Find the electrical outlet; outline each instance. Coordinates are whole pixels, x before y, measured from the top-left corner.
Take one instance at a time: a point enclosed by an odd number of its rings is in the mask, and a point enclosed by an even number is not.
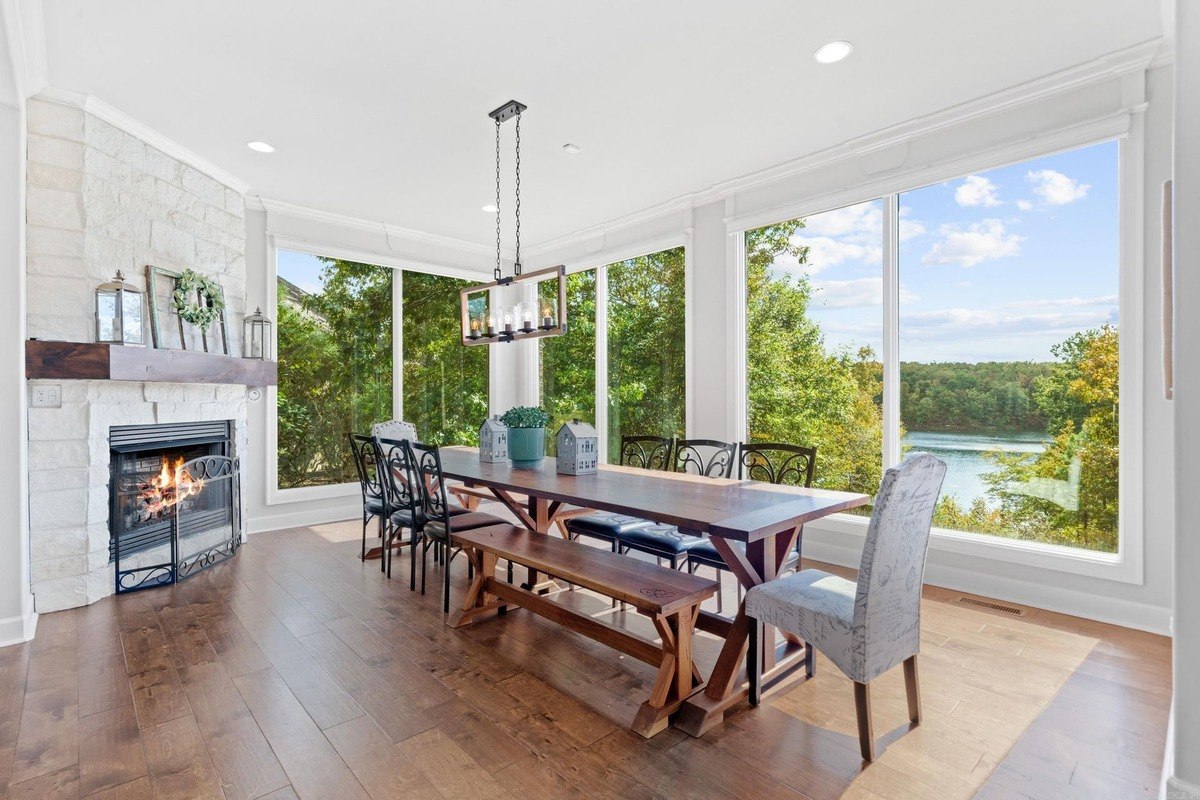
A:
[[[61,407],[62,400],[61,393],[61,386],[57,385],[36,385],[32,387],[31,407],[40,408],[57,408]]]

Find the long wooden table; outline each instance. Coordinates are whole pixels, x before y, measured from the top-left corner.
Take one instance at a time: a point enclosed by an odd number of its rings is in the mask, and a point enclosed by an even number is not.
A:
[[[863,494],[775,485],[746,480],[710,478],[603,464],[596,474],[577,476],[557,474],[555,460],[549,457],[535,467],[482,463],[475,448],[449,447],[441,450],[443,474],[471,486],[485,487],[527,527],[540,533],[549,533],[560,511],[576,506],[637,516],[676,526],[687,533],[707,533],[737,580],[746,589],[777,578],[805,523],[867,504],[871,498]],[[747,648],[748,624],[742,606],[731,620],[702,610],[695,627],[725,640],[704,692],[693,695],[682,705],[673,723],[695,737],[721,723],[725,710],[748,696],[748,686],[739,679]],[[778,645],[774,629],[764,630],[762,661],[765,679],[793,670],[802,663],[803,643],[789,635]],[[522,505],[513,495],[525,495],[528,501]],[[732,542],[745,543],[744,551]]]

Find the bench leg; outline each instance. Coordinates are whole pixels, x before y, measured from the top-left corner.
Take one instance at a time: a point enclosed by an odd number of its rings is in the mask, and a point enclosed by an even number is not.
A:
[[[462,550],[475,565],[474,578],[460,606],[451,616],[449,622],[450,627],[460,627],[469,623],[477,617],[507,608],[505,603],[487,592],[488,585],[494,578],[498,558],[492,553],[470,549]]]
[[[669,723],[670,717],[688,697],[703,687],[692,660],[692,635],[699,612],[698,604],[669,615],[656,616],[654,622],[662,641],[663,657],[650,697],[639,709],[631,729],[647,739],[665,729]]]

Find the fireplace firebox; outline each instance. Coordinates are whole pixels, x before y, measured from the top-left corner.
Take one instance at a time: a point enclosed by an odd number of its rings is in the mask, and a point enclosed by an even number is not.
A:
[[[110,428],[110,560],[114,565],[116,593],[123,593],[177,582],[235,555],[241,541],[239,464],[234,454],[231,421],[122,426]]]

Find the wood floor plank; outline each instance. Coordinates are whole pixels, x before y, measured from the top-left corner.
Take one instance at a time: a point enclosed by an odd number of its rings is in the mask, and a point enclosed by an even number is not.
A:
[[[102,790],[86,796],[85,800],[156,800],[150,781],[147,777],[141,777],[125,784]]]
[[[432,729],[401,742],[398,746],[401,751],[426,777],[446,800],[475,800],[481,796],[503,800],[516,800],[494,778],[441,731]]]
[[[79,775],[80,791],[83,796],[131,782],[145,775],[147,771],[136,714],[131,704],[82,718],[79,722]]]
[[[75,800],[80,797],[78,769],[77,764],[10,785],[6,797],[10,800]]]
[[[10,782],[15,784],[77,764],[79,756],[78,697],[78,672],[65,667],[66,662],[75,661],[74,648],[43,647],[40,655],[36,649],[29,662],[29,670]],[[54,628],[73,642],[75,628],[72,624]]]
[[[137,673],[129,676],[129,681],[133,702],[140,724],[143,728],[148,727],[191,714],[191,707],[182,686],[178,673],[172,665]]]
[[[198,726],[202,732],[212,761],[222,782],[223,791],[230,800],[250,800],[290,784],[286,774],[233,682],[219,662],[213,661],[187,667],[180,671],[180,677]]]
[[[415,800],[440,798],[441,794],[428,779],[401,751],[370,717],[364,715],[324,731],[325,735],[374,800]]]
[[[119,654],[86,661],[87,666],[79,670],[78,688],[79,692],[79,716],[84,717],[118,707],[132,704],[132,696],[123,655]]]
[[[368,795],[335,750],[274,670],[269,667],[260,671],[235,678],[235,684],[287,774],[294,789],[301,798],[343,798],[347,800],[366,799]]]
[[[156,800],[224,800],[220,779],[206,749],[203,737],[193,716],[189,714],[142,729],[148,771]]]

